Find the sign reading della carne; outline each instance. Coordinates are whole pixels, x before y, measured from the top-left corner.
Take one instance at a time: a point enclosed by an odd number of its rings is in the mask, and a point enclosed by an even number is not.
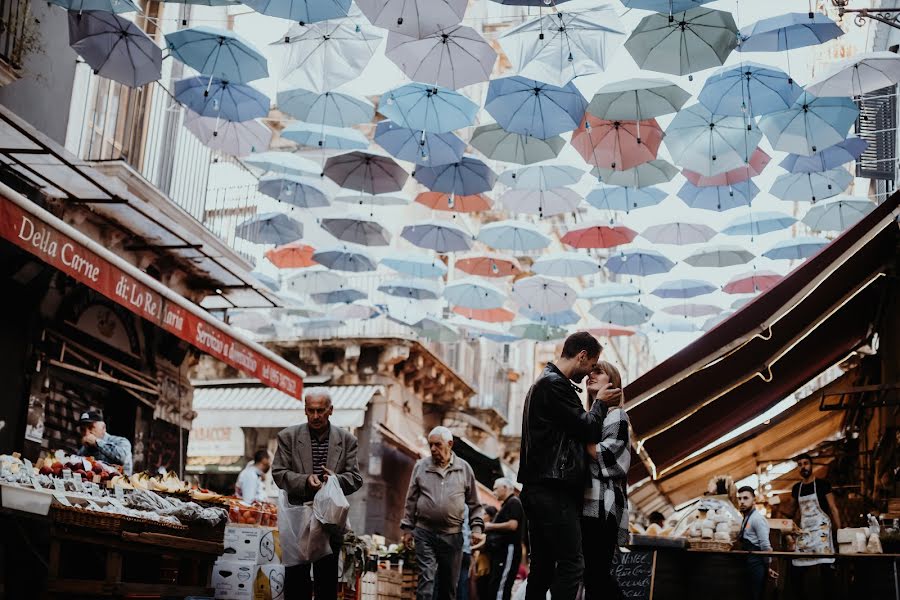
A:
[[[64,233],[48,219],[42,219],[27,211],[5,196],[0,195],[0,234],[5,239],[87,286],[208,354],[258,379],[268,386],[278,389],[298,399],[302,397],[302,378],[259,351],[241,343],[211,319],[207,320],[166,297],[145,283]]]

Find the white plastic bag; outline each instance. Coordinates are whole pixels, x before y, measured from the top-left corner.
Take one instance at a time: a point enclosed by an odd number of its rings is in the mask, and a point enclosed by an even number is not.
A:
[[[313,508],[310,503],[299,506],[290,504],[285,492],[281,489],[278,499],[278,522],[280,542],[282,549],[282,563],[287,567],[312,562],[330,554],[332,550],[330,544],[329,537],[315,516]]]
[[[343,532],[346,528],[349,509],[349,504],[340,486],[337,476],[330,476],[324,485],[315,495],[313,501],[313,510],[318,521],[330,531]]]

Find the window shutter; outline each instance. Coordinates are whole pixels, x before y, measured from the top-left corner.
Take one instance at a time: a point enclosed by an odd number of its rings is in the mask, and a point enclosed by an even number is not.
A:
[[[890,86],[862,95],[857,101],[860,111],[855,127],[856,135],[868,142],[868,146],[856,164],[856,177],[894,182],[896,169],[896,129],[897,117],[896,86]]]

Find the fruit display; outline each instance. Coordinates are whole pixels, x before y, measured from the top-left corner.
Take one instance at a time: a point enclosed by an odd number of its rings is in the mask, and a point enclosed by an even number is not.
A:
[[[228,513],[229,523],[235,524],[252,525],[256,525],[268,527],[277,527],[277,507],[275,504],[263,502],[255,502],[251,505],[245,503],[241,500],[237,498],[228,498],[227,500],[229,507]]]

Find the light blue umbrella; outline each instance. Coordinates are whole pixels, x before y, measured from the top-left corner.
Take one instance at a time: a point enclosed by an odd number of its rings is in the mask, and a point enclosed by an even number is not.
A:
[[[575,252],[558,252],[543,255],[532,264],[532,272],[542,275],[557,277],[579,277],[597,274],[601,269],[599,262],[588,254]]]
[[[733,245],[719,245],[715,246],[706,246],[696,251],[683,260],[684,262],[695,267],[723,268],[747,263],[755,258],[754,254],[739,246]]]
[[[259,214],[237,225],[235,229],[236,236],[254,243],[282,245],[300,239],[303,235],[303,224],[282,213],[271,212]]]
[[[310,160],[289,152],[270,151],[246,156],[241,160],[246,164],[268,173],[301,176],[306,175],[320,177],[322,169],[319,165]]]
[[[390,120],[385,120],[378,123],[373,140],[389,153],[399,159],[425,166],[437,166],[455,163],[461,160],[465,151],[466,144],[453,133],[431,133],[409,129],[398,125]]]
[[[689,181],[685,182],[676,195],[689,207],[708,210],[721,211],[729,210],[741,206],[748,206],[761,190],[749,179],[732,185],[718,186],[696,186]]]
[[[601,210],[630,212],[630,211],[657,205],[668,196],[664,191],[654,187],[638,188],[623,187],[600,184],[585,197],[589,204]]]
[[[653,312],[645,306],[639,303],[620,300],[614,300],[594,304],[590,310],[590,314],[599,320],[608,323],[626,326],[634,326],[642,324],[648,321],[653,314]]]
[[[330,92],[320,93],[300,88],[294,88],[278,92],[277,97],[278,109],[302,121],[338,127],[347,127],[370,122],[375,116],[375,107],[368,100],[337,92]]]
[[[180,4],[215,7],[222,6],[228,6],[240,4],[240,2],[236,0],[160,0],[165,3]]]
[[[217,118],[225,121],[242,122],[269,115],[269,98],[251,86],[203,76],[198,76],[175,81],[175,97],[177,101],[201,116]]]
[[[834,145],[820,150],[810,156],[805,156],[797,154],[788,154],[779,165],[791,173],[800,173],[821,172],[836,168],[858,159],[868,146],[868,142],[860,138],[850,137]]]
[[[542,323],[538,323],[531,321],[520,321],[512,324],[510,328],[510,333],[518,338],[539,341],[551,341],[565,338],[568,334],[568,329],[560,327],[555,327]]]
[[[590,288],[585,289],[580,292],[579,297],[594,300],[617,297],[628,297],[640,295],[640,290],[636,287],[630,284],[614,282],[607,282]]]
[[[512,220],[505,220],[489,223],[481,227],[477,237],[479,241],[493,248],[507,250],[522,253],[545,248],[550,245],[551,240],[533,225],[527,222]]]
[[[474,123],[479,107],[476,103],[459,93],[442,87],[417,83],[411,83],[389,91],[382,95],[379,102],[378,111],[387,118],[402,126],[415,130],[436,133],[444,133],[469,126]]]
[[[822,248],[829,244],[828,240],[815,237],[797,237],[778,242],[771,248],[761,255],[773,260],[803,260],[815,254]]]
[[[250,273],[261,283],[267,287],[274,291],[279,291],[280,287],[279,283],[276,279],[258,271],[254,271]]]
[[[672,221],[648,227],[641,233],[642,237],[655,244],[689,245],[707,242],[715,236],[717,232],[707,225],[700,223],[692,223],[680,221]]]
[[[802,92],[802,88],[786,73],[774,67],[751,62],[741,62],[740,64],[720,71],[708,78],[698,96],[698,101],[715,114],[741,117],[745,116],[756,117],[778,111],[788,109]]]
[[[668,272],[674,267],[674,263],[657,251],[646,249],[624,249],[609,257],[605,265],[611,272],[622,275],[646,276]]]
[[[786,214],[774,211],[757,211],[739,217],[730,222],[721,232],[726,235],[749,235],[754,236],[781,230],[788,228],[797,221],[794,217]]]
[[[836,196],[848,188],[853,181],[853,177],[846,169],[838,168],[818,173],[789,173],[778,176],[770,189],[770,193],[777,198],[788,201],[805,201],[814,202]]]
[[[801,220],[814,231],[843,231],[860,220],[876,207],[875,203],[867,198],[858,198],[846,197],[814,205]]]
[[[656,296],[662,298],[674,298],[685,299],[707,294],[714,292],[720,288],[707,281],[690,279],[676,279],[678,280],[667,281],[656,287],[651,293]]]
[[[652,322],[648,323],[646,327],[660,333],[690,333],[702,331],[701,326],[695,321],[689,319],[668,317],[657,315]]]
[[[591,172],[599,181],[607,184],[626,187],[641,188],[665,183],[672,180],[679,171],[676,167],[664,160],[658,159],[624,170],[618,170],[595,167]]]
[[[327,149],[348,150],[365,150],[369,144],[368,139],[359,131],[351,128],[339,127],[303,122],[294,122],[285,127],[281,132],[281,136],[302,146]]]
[[[433,219],[404,226],[400,236],[415,245],[422,248],[433,250],[439,253],[444,253],[470,249],[472,236],[460,226],[451,221]]]
[[[426,317],[412,325],[413,329],[417,331],[419,335],[431,341],[444,343],[457,341],[461,336],[459,330],[442,319],[430,317]]]
[[[245,4],[257,12],[268,16],[277,17],[297,22],[301,25],[333,19],[346,18],[353,0],[243,0]]]
[[[582,169],[571,166],[555,164],[528,166],[504,171],[499,177],[499,182],[511,188],[517,189],[548,190],[577,184],[585,173]]]
[[[338,246],[340,247],[324,248],[316,251],[312,257],[314,261],[328,268],[337,271],[358,272],[375,271],[377,263],[372,256],[360,249],[353,248],[346,246]]]
[[[447,266],[436,256],[406,253],[401,256],[389,257],[381,259],[381,264],[386,266],[401,274],[416,278],[437,279],[443,277],[447,272]]]
[[[706,176],[716,175],[748,164],[751,156],[762,138],[761,132],[747,123],[746,118],[726,116],[715,114],[700,103],[679,110],[666,130],[665,143],[675,163],[683,167]]]
[[[269,76],[266,58],[248,41],[232,31],[206,26],[194,26],[165,35],[166,44],[172,56],[203,75],[238,83],[244,83]]]
[[[859,111],[855,103],[848,98],[832,97],[818,98],[807,93],[802,93],[790,108],[767,115],[760,119],[759,126],[774,149],[808,156],[820,150],[843,141],[857,118]]]
[[[491,190],[496,182],[496,175],[483,161],[470,157],[463,157],[460,161],[449,164],[431,167],[417,167],[414,173],[415,179],[432,191],[463,196],[477,194]]]
[[[442,295],[450,304],[465,308],[481,310],[499,308],[503,306],[506,300],[506,293],[478,278],[468,278],[447,284]]]
[[[740,42],[737,49],[742,52],[779,52],[823,43],[843,35],[843,30],[831,19],[823,13],[811,12],[809,13],[788,13],[760,20],[740,30]]]
[[[49,0],[49,2],[65,9],[71,12],[82,13],[88,11],[101,11],[119,14],[131,12],[141,12],[140,8],[130,0]]]
[[[483,153],[488,159],[526,165],[556,158],[566,143],[561,137],[556,136],[543,140],[537,138],[509,132],[496,123],[487,125],[483,125],[476,128],[469,142],[471,146]]]
[[[492,80],[489,85],[485,104],[485,108],[504,129],[511,132],[546,139],[558,134],[576,129],[583,118],[587,105],[586,100],[572,82],[560,87],[521,77],[515,76]]]
[[[523,307],[519,312],[524,318],[549,327],[564,327],[578,323],[581,319],[581,316],[573,310],[569,309],[549,314],[542,314]]]
[[[346,288],[337,290],[311,294],[310,297],[315,303],[323,305],[345,303],[350,303],[367,298],[367,294],[354,288]]]
[[[622,0],[622,4],[627,8],[646,10],[666,14],[672,14],[696,8],[714,1],[715,0]]]
[[[440,285],[435,282],[424,280],[399,279],[386,282],[376,288],[378,291],[388,295],[415,300],[435,300],[439,298],[441,294]]]
[[[330,205],[327,195],[321,188],[318,179],[293,175],[268,175],[261,178],[258,185],[258,191],[274,199],[302,208],[326,207]]]

